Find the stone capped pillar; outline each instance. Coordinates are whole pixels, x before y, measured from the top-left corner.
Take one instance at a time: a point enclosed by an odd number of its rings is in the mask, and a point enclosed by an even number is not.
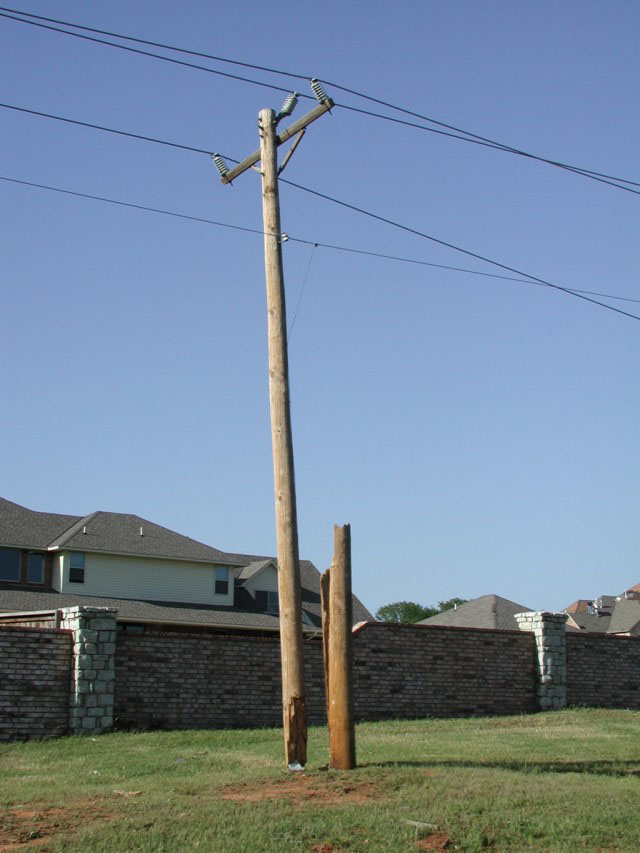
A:
[[[116,620],[117,608],[77,606],[61,610],[60,628],[71,630],[73,634],[73,661],[70,697],[70,732],[75,733],[99,733],[110,730],[113,724],[116,634]]]
[[[537,691],[538,706],[541,710],[566,708],[566,632],[565,623],[568,617],[563,613],[552,613],[544,612],[525,612],[514,615],[520,630],[534,632],[536,642],[538,684]]]

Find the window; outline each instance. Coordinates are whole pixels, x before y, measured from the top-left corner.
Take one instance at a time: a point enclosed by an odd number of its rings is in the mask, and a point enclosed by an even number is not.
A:
[[[216,567],[214,573],[214,593],[217,595],[228,595],[229,589],[229,571],[228,567]]]
[[[20,582],[20,551],[16,549],[1,548],[0,551],[0,580],[16,582]]]
[[[255,599],[258,610],[270,613],[278,613],[279,609],[278,591],[270,591],[256,590],[255,595]]]
[[[85,575],[85,556],[84,552],[71,552],[70,559],[69,581],[75,583],[84,583]]]
[[[35,552],[29,552],[28,557],[27,582],[31,584],[40,584],[44,583],[44,554]]]

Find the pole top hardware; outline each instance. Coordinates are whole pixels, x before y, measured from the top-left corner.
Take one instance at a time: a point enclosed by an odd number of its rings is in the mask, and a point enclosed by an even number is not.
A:
[[[317,100],[320,104],[324,104],[330,100],[319,80],[316,78],[312,78],[310,81],[310,85],[313,92]]]
[[[282,118],[290,116],[293,112],[298,102],[299,98],[298,93],[294,91],[289,95],[286,98],[278,114],[276,115],[275,119],[276,125]]]
[[[298,135],[310,124],[324,114],[330,111],[334,104],[333,100],[329,98],[324,90],[317,80],[313,77],[312,86],[316,98],[319,102],[314,108],[276,135],[276,145],[279,146],[290,139]],[[224,173],[214,158],[220,174],[222,184],[229,184],[241,174],[254,166],[261,158],[261,153],[259,149],[229,170],[224,163],[226,169]],[[296,93],[292,93],[285,101],[283,108],[292,97]],[[270,111],[277,124],[278,119],[273,110]],[[260,128],[260,134],[266,129]]]

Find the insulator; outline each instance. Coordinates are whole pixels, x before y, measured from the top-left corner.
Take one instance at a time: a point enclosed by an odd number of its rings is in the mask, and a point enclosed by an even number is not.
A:
[[[224,178],[228,173],[229,169],[222,157],[219,154],[215,153],[211,155],[212,159],[218,170],[220,174],[220,176]]]
[[[277,117],[279,119],[286,116],[290,116],[295,108],[297,104],[299,96],[297,92],[292,92],[285,100]]]
[[[321,84],[316,77],[310,80],[310,85],[318,102],[323,103],[329,100],[328,96],[324,90]]]

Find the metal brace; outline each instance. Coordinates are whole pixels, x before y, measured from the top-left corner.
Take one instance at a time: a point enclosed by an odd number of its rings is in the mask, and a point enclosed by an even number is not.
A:
[[[278,170],[278,175],[280,175],[286,166],[288,162],[293,154],[305,133],[305,127],[299,133],[296,138],[292,146],[286,155],[283,161]]]

